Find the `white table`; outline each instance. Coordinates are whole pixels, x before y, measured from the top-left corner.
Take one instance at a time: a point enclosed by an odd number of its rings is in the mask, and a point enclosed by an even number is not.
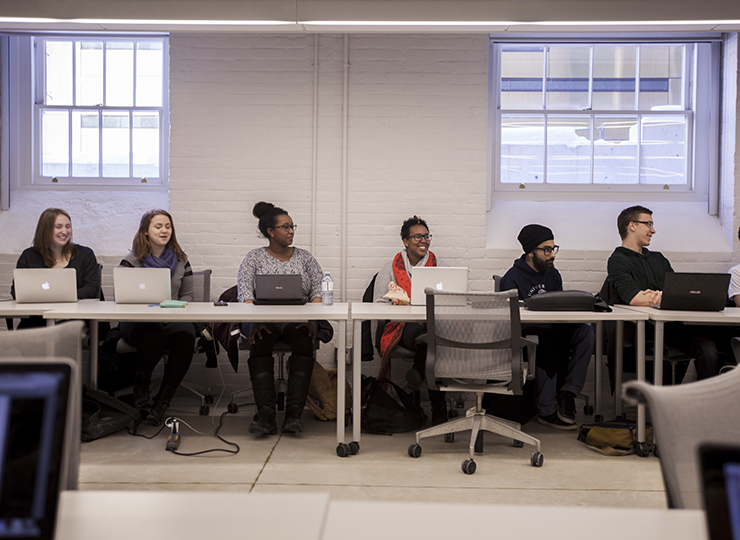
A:
[[[476,539],[509,538],[524,540],[570,540],[581,537],[603,540],[620,540],[626,537],[632,540],[708,540],[704,512],[697,510],[685,510],[544,506],[478,505],[468,504],[346,501],[331,500],[324,530],[323,540],[372,540],[387,538],[410,540],[448,540],[454,538],[472,538]]]
[[[66,491],[61,494],[55,540],[187,540],[261,538],[277,540],[317,540],[321,538],[329,502],[329,494],[293,493],[256,494],[225,492],[107,491]]]
[[[216,306],[208,302],[190,302],[183,308],[162,308],[156,305],[120,304],[119,303],[94,301],[81,301],[71,304],[60,304],[41,314],[48,320],[84,319],[90,321],[90,384],[93,389],[97,382],[98,360],[98,350],[97,323],[101,321],[142,322],[292,322],[315,320],[326,320],[338,322],[338,329],[335,335],[339,352],[338,367],[338,381],[346,381],[346,326],[349,315],[349,305],[345,303],[336,303],[332,306],[324,306],[319,303],[310,303],[300,306],[258,306],[251,303],[230,303],[226,306]],[[345,427],[340,415],[337,424],[337,443],[344,443]],[[337,386],[338,398],[343,404],[346,400],[344,382]]]
[[[644,381],[645,349],[645,322],[648,318],[647,314],[620,306],[613,306],[612,312],[576,311],[531,311],[524,309],[519,310],[522,324],[569,323],[596,323],[596,345],[595,356],[598,360],[595,365],[595,414],[601,414],[601,386],[602,368],[601,361],[603,350],[603,321],[617,321],[617,342],[621,343],[624,321],[635,321],[638,327],[638,366],[642,365],[642,371],[638,370],[638,378]],[[353,440],[359,442],[361,433],[360,424],[360,393],[356,390],[360,388],[361,356],[361,324],[363,320],[387,320],[399,322],[418,322],[426,320],[426,306],[400,306],[384,303],[364,303],[352,302],[350,317],[353,323],[353,398]],[[621,373],[622,349],[617,347],[617,372],[617,388],[621,387]],[[640,413],[642,415],[643,442],[644,440],[644,404],[638,410],[638,432]],[[343,402],[339,402],[337,410],[342,410]],[[616,393],[615,399],[620,400],[620,394]]]
[[[0,318],[23,318],[33,316],[41,316],[45,312],[54,309],[54,307],[68,304],[40,303],[18,303],[14,300],[2,300],[0,303]],[[68,305],[74,305],[77,303],[71,303]]]

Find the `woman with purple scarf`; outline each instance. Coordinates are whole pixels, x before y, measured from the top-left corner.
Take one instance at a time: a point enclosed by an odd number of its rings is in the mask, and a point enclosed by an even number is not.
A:
[[[134,404],[137,409],[150,409],[146,419],[151,425],[160,425],[172,398],[188,370],[192,360],[196,336],[194,324],[188,322],[166,323],[145,323],[123,322],[118,325],[125,341],[137,348],[135,364]],[[167,211],[159,209],[147,211],[142,217],[138,231],[134,239],[132,249],[121,261],[120,266],[129,267],[169,268],[171,275],[171,296],[172,300],[193,301],[193,273],[186,255],[177,241],[172,217]],[[157,395],[152,403],[150,396],[150,389],[152,372],[166,350],[170,352],[165,366],[163,380]]]

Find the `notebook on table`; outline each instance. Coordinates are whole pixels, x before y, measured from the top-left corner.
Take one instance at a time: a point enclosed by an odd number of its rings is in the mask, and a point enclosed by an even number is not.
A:
[[[730,278],[730,274],[700,273],[666,273],[661,304],[653,307],[666,310],[705,311],[722,311],[726,304]]]
[[[76,302],[77,298],[76,271],[74,268],[53,269],[47,268],[40,269],[36,268],[16,268],[13,272],[16,301],[20,303],[43,303]]]
[[[114,279],[114,290],[115,302],[119,304],[158,304],[171,298],[170,270],[166,268],[137,268],[115,267],[113,271]]]
[[[468,292],[468,267],[425,267],[414,267],[411,280],[411,292],[410,305],[426,305],[426,298],[424,289],[428,287],[441,291],[459,293],[464,293]]]
[[[303,297],[301,276],[297,274],[257,274],[255,277],[255,297],[253,303],[256,305],[302,305],[306,303]]]
[[[43,359],[26,359],[0,360],[0,538],[19,538],[51,540],[54,535],[60,491],[67,487],[71,460],[76,459],[74,453],[79,451],[74,435],[73,421],[80,421],[75,415],[78,383],[76,364],[65,358]]]

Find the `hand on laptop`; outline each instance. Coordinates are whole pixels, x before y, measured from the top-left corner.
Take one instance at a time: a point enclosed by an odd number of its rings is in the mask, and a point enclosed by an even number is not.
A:
[[[662,296],[662,291],[656,291],[648,289],[640,292],[647,297],[648,305],[653,306],[658,306],[661,304]]]

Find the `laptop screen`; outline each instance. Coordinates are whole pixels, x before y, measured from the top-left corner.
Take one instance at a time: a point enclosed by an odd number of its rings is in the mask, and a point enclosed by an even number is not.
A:
[[[700,446],[699,455],[701,470],[701,484],[710,540],[740,540],[740,447],[709,444]]]
[[[52,539],[54,533],[59,493],[66,481],[69,446],[67,442],[68,414],[71,408],[70,391],[74,367],[69,361],[4,361],[0,362],[0,538]]]

